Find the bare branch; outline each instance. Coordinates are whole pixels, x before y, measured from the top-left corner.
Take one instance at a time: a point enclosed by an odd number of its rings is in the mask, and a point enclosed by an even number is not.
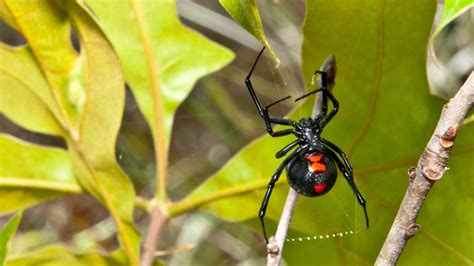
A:
[[[155,257],[155,251],[157,243],[160,237],[161,230],[166,221],[166,218],[161,209],[160,206],[155,206],[152,210],[150,214],[151,219],[149,224],[148,231],[143,248],[143,252],[141,264],[143,266],[148,266],[152,265]]]
[[[409,169],[410,182],[406,193],[396,217],[390,231],[375,263],[377,265],[394,265],[398,260],[408,240],[416,234],[420,229],[420,225],[416,224],[416,218],[429,191],[433,184],[438,180],[442,178],[447,168],[446,166],[454,140],[460,126],[474,103],[474,72],[471,72],[470,76],[454,97],[448,103],[444,105],[439,122],[434,132],[418,162],[416,169]]]
[[[291,221],[292,217],[295,207],[298,196],[297,192],[290,188],[284,208],[278,225],[277,230],[275,237],[271,237],[267,246],[267,266],[276,266],[280,264],[284,244]],[[321,68],[321,70],[328,73],[328,90],[331,91],[335,84],[336,66],[336,61],[333,54],[326,59]],[[322,104],[322,98],[321,96],[322,92],[318,92],[318,96],[313,109],[312,118],[315,118],[321,112]]]

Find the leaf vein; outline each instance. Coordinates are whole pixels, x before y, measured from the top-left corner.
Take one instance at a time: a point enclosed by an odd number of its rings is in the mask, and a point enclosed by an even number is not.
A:
[[[380,5],[379,12],[379,19],[378,42],[378,49],[375,73],[375,77],[373,85],[369,108],[368,112],[365,118],[362,126],[358,133],[350,145],[347,154],[350,158],[358,144],[364,136],[368,129],[373,117],[377,101],[378,94],[380,89],[380,84],[383,64],[384,46],[384,1],[382,1]]]

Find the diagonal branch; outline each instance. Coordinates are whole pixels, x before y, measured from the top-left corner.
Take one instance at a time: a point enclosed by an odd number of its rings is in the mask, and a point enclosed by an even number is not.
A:
[[[418,162],[417,167],[409,170],[410,182],[406,193],[396,217],[388,235],[375,263],[377,265],[392,265],[396,264],[408,240],[416,234],[420,229],[420,225],[416,224],[416,218],[429,191],[434,183],[442,178],[447,169],[446,165],[449,158],[451,149],[454,143],[454,139],[466,116],[474,104],[474,72],[471,72],[470,76],[454,97],[448,103],[444,105],[439,122],[434,132]]]
[[[276,266],[280,264],[284,244],[291,220],[295,207],[298,196],[297,192],[290,188],[284,208],[278,225],[277,230],[275,237],[271,237],[267,246],[267,266]],[[328,88],[330,92],[335,85],[336,65],[336,60],[333,54],[326,59],[322,66],[321,70],[328,73]],[[322,92],[318,92],[318,96],[314,106],[312,114],[312,118],[314,118],[321,112],[322,104]]]

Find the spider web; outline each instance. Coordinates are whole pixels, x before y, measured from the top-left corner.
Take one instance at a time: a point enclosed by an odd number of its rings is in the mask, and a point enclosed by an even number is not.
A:
[[[241,66],[250,66],[260,48],[255,46],[254,50],[247,51],[246,56],[238,56],[235,62],[227,68],[200,80],[184,103],[179,108],[175,116],[170,147],[169,175],[168,179],[170,196],[173,201],[177,201],[190,193],[216,171],[239,150],[257,137],[265,133],[264,122],[258,115],[244,83],[244,79],[250,69]],[[343,177],[339,179],[332,191],[323,197],[313,198],[300,197],[288,237],[287,245],[298,245],[309,243],[308,236],[313,241],[327,242],[340,237],[357,237],[356,233],[360,233],[358,225],[362,216],[357,216],[360,210],[353,194]],[[154,192],[154,155],[151,137],[148,126],[143,118],[138,115],[139,111],[133,100],[133,96],[129,94],[127,98],[127,106],[122,133],[130,129],[132,135],[138,132],[139,137],[125,138],[123,133],[117,145],[118,159],[137,185],[138,194],[147,197]],[[271,43],[280,56],[282,65],[275,70],[272,59],[263,57],[257,66],[256,72],[252,80],[259,98],[265,106],[290,94],[293,99],[305,92],[303,82],[297,78],[301,72],[298,66],[299,62],[293,60],[300,55],[299,44],[294,45]],[[318,226],[316,235],[308,233],[301,224],[299,217],[309,211],[318,212],[319,225],[337,218],[341,223]],[[163,232],[163,245],[170,246],[188,244],[190,236],[186,235],[186,231],[173,233]],[[246,241],[249,249],[264,246],[259,227],[252,231],[240,225],[233,226],[244,230],[247,238],[258,235],[258,240]],[[290,99],[271,108],[271,113],[275,116],[284,117],[296,104]],[[218,229],[222,224],[229,226],[225,221],[213,221],[212,226],[202,238],[210,237],[216,230],[236,236],[235,232],[229,233],[225,230]],[[268,211],[280,214],[284,206],[275,204],[275,194],[271,200]],[[310,210],[301,208],[308,199],[315,208]],[[339,198],[339,194],[347,194],[352,197],[350,201]],[[298,117],[307,117],[312,114],[299,110]],[[336,202],[336,209],[325,206],[328,201]],[[182,219],[178,226],[184,226],[187,218]],[[308,101],[314,101],[316,97],[308,97]],[[281,186],[287,191],[287,184]],[[256,214],[259,206],[255,206]],[[287,178],[282,174],[282,179]]]

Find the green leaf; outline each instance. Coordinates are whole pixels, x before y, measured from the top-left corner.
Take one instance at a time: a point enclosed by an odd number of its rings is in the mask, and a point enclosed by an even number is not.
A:
[[[8,251],[8,247],[11,239],[14,235],[16,231],[21,220],[22,214],[23,213],[19,212],[12,217],[0,232],[0,265],[5,265],[5,259],[7,255]]]
[[[131,264],[138,264],[139,258],[139,236],[133,225],[133,213],[135,194],[133,185],[117,164],[115,157],[115,142],[120,127],[124,103],[124,82],[121,72],[120,63],[112,47],[101,30],[89,14],[77,4],[70,3],[67,7],[73,26],[77,33],[81,46],[81,55],[84,59],[85,90],[87,97],[87,103],[82,113],[79,132],[80,140],[69,145],[75,148],[70,149],[74,164],[78,172],[82,172],[80,182],[92,191],[96,191],[99,197],[109,210],[116,224],[121,244],[129,258]]]
[[[336,144],[348,154],[355,171],[355,182],[366,200],[371,223],[370,230],[365,230],[363,213],[346,181],[341,176],[329,194],[315,198],[299,197],[289,236],[317,236],[353,230],[359,233],[347,237],[299,243],[287,243],[283,254],[289,264],[312,264],[316,260],[325,264],[372,264],[381,247],[407,187],[407,168],[416,164],[438,121],[443,102],[429,93],[425,70],[426,46],[436,5],[432,1],[402,2],[375,1],[350,4],[346,1],[308,1],[306,24],[304,28],[303,63],[304,78],[309,82],[313,73],[331,53],[336,55],[338,68],[334,93],[340,104],[339,112],[321,135]],[[473,168],[468,166],[474,160],[473,125],[467,124],[459,133],[449,164],[450,170],[443,180],[436,185],[428,197],[418,220],[423,232],[411,239],[401,259],[401,263],[414,264],[435,264],[442,260],[444,265],[472,264],[474,255],[469,241],[474,237],[472,209]],[[278,149],[291,142],[295,137],[272,138],[264,136],[245,148],[180,204],[195,207],[192,202],[208,203],[201,207],[231,221],[252,219],[252,225],[260,232],[260,227],[256,220],[267,182],[281,161],[273,158]],[[266,217],[268,224],[277,223],[289,189],[283,174],[272,195]],[[309,99],[289,117],[296,119],[311,114],[314,99]],[[231,189],[236,192],[218,201],[213,196]],[[261,185],[259,191],[252,184]],[[246,186],[246,191],[237,189]]]
[[[254,0],[219,0],[220,3],[233,19],[249,32],[256,38],[263,43],[277,63],[277,65],[281,62],[274,52],[269,43],[265,35],[261,19],[259,13],[258,8]]]
[[[445,0],[442,6],[442,11],[441,16],[431,38],[429,47],[431,52],[434,53],[434,44],[437,37],[441,30],[452,21],[465,12],[470,8],[474,7],[474,2],[471,0]]]
[[[56,2],[48,0],[40,0],[33,3],[28,0],[3,0],[7,16],[21,33],[27,40],[32,49],[36,59],[48,81],[50,88],[50,94],[54,96],[56,108],[60,110],[61,114],[61,124],[65,127],[71,129],[78,119],[81,106],[71,100],[70,93],[69,75],[74,68],[77,59],[77,55],[70,42],[70,27],[67,15]]]
[[[60,116],[57,108],[54,108],[54,99],[49,90],[48,84],[35,60],[34,56],[28,47],[13,48],[0,44],[0,75],[0,108],[0,112],[26,129],[37,132],[55,135],[62,135],[63,133],[60,122]],[[29,107],[27,108],[18,108],[20,107]]]
[[[67,247],[59,245],[53,245],[38,249],[31,252],[22,254],[18,256],[13,256],[8,258],[8,265],[98,265],[96,266],[103,265],[105,266],[110,265],[128,265],[126,257],[124,253],[119,251],[115,252],[110,256],[106,256],[95,251],[90,251],[86,253],[77,253],[73,250],[67,248]]]
[[[19,140],[7,135],[0,134],[0,192],[2,196],[0,198],[0,213],[5,213],[25,208],[43,201],[72,193],[81,193],[81,188],[77,183],[74,177],[70,160],[65,150],[49,147],[44,147]]]
[[[116,49],[120,59],[126,79],[131,88],[144,115],[151,127],[155,145],[159,181],[157,194],[161,201],[166,201],[166,189],[164,180],[166,176],[167,154],[174,114],[178,106],[190,92],[193,85],[202,76],[219,69],[229,62],[232,58],[232,53],[226,49],[185,28],[179,21],[176,12],[174,1],[156,1],[152,3],[148,1],[107,1],[87,0],[86,2],[103,24],[104,30]]]
[[[44,0],[33,2],[4,0],[4,6],[20,32],[27,40],[40,69],[46,78],[48,88],[53,100],[48,106],[52,110],[59,110],[57,116],[63,129],[75,175],[85,190],[103,202],[110,212],[117,226],[119,240],[132,265],[137,265],[139,260],[139,237],[133,225],[132,214],[134,205],[135,193],[131,183],[119,167],[115,158],[115,142],[120,125],[124,106],[124,82],[119,61],[112,46],[91,16],[74,1],[52,1]],[[82,52],[78,55],[73,49],[70,39],[71,25],[77,34]],[[12,94],[12,98],[19,96]],[[21,124],[18,119],[13,119]],[[35,89],[34,85],[30,90]]]

